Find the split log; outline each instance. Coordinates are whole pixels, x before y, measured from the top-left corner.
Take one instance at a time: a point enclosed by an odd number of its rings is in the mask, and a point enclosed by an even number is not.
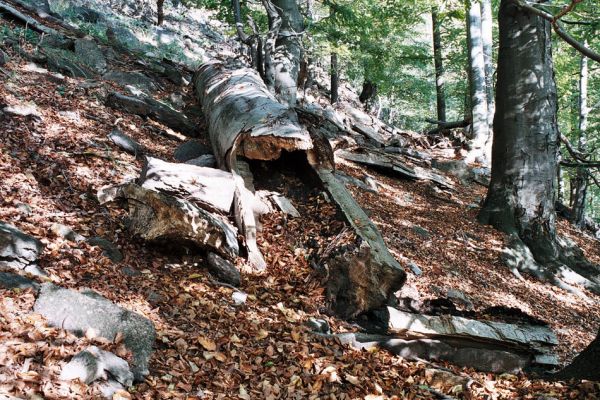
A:
[[[376,227],[345,187],[343,183],[339,181],[330,169],[320,168],[315,165],[315,169],[325,188],[339,207],[350,224],[362,241],[357,251],[344,253],[324,259],[329,268],[329,279],[327,285],[328,297],[332,304],[332,309],[339,315],[345,318],[350,318],[385,305],[394,292],[400,289],[406,280],[406,274],[400,265],[390,253],[381,235]]]
[[[149,190],[135,184],[124,184],[119,189],[118,197],[125,199],[128,203],[131,222],[129,228],[135,234],[148,241],[170,244],[174,242],[193,245],[208,251],[212,251],[228,259],[234,259],[239,253],[236,231],[229,223],[185,200],[179,199]]]
[[[209,62],[200,66],[193,79],[196,94],[206,116],[209,134],[218,166],[233,173],[235,183],[234,208],[237,225],[244,234],[250,265],[259,270],[265,269],[266,263],[256,243],[257,227],[255,212],[256,200],[253,193],[245,186],[242,174],[237,165],[237,155],[250,159],[271,160],[278,159],[282,151],[308,150],[313,146],[308,132],[300,124],[294,110],[278,102],[268,90],[257,72],[249,68],[231,69],[218,62]]]
[[[27,26],[28,28],[40,33],[51,35],[60,35],[57,31],[42,24],[33,18],[21,12],[15,8],[4,2],[0,0],[0,14],[5,14]]]
[[[342,343],[358,349],[382,348],[408,359],[415,360],[447,361],[460,366],[472,367],[481,371],[497,373],[509,372],[513,373],[530,368],[555,368],[558,364],[558,359],[552,350],[558,343],[556,336],[548,327],[541,325],[533,325],[511,324],[499,322],[470,320],[462,317],[446,316],[436,317],[402,312],[388,307],[390,315],[390,334],[385,335],[362,333],[347,333],[335,335],[320,335],[336,338]]]
[[[248,68],[230,69],[218,62],[209,62],[201,65],[194,77],[195,91],[207,118],[210,138],[220,166],[230,170],[233,166],[232,162],[238,154],[249,159],[272,160],[279,158],[282,150],[291,151],[312,149],[312,143],[308,132],[299,124],[297,116],[294,110],[278,102],[268,90],[257,72]]]
[[[443,176],[432,172],[424,168],[416,166],[410,166],[401,161],[398,157],[371,149],[361,148],[360,153],[343,150],[336,151],[336,155],[346,160],[377,168],[397,174],[409,179],[420,180],[428,180],[448,189],[454,189],[454,186],[450,180]]]
[[[116,92],[112,92],[107,96],[106,105],[112,108],[122,110],[128,113],[139,115],[144,117],[148,117],[157,121],[176,131],[178,131],[189,137],[197,137],[197,130],[195,124],[191,121],[182,113],[175,110],[163,103],[148,97],[130,97]]]
[[[187,200],[203,208],[222,213],[228,213],[232,206],[235,188],[233,174],[221,170],[187,164],[165,162],[159,159],[147,156],[138,182],[143,188],[156,191]]]

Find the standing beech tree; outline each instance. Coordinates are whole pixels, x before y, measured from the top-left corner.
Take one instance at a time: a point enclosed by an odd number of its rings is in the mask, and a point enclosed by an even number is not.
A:
[[[440,17],[438,11],[438,7],[434,6],[431,11],[433,35],[433,46],[435,73],[436,93],[437,115],[437,121],[446,122],[446,106],[444,88],[444,74],[442,53],[441,34],[440,30],[441,28]]]
[[[469,59],[469,82],[471,106],[472,124],[472,139],[470,144],[471,148],[466,159],[467,162],[480,162],[485,164],[489,163],[490,133],[488,121],[488,103],[486,91],[485,64],[482,31],[481,8],[479,3],[475,0],[466,0],[467,18],[467,44]]]
[[[579,75],[578,117],[578,151],[583,154],[586,150],[586,133],[588,121],[587,90],[588,92],[588,60],[586,56],[581,56]],[[587,169],[584,166],[577,168],[574,181],[572,184],[574,187],[574,192],[571,217],[571,221],[575,226],[582,227],[585,225],[585,205],[588,183]]]
[[[577,291],[570,285],[576,283],[600,293],[600,278],[596,269],[580,257],[573,257],[574,251],[564,251],[557,238],[555,224],[555,203],[559,137],[557,121],[557,94],[553,71],[551,41],[551,16],[547,17],[536,9],[517,0],[501,0],[499,14],[499,46],[492,160],[492,177],[485,202],[478,219],[483,223],[490,224],[512,236],[514,269],[528,272],[570,290]]]

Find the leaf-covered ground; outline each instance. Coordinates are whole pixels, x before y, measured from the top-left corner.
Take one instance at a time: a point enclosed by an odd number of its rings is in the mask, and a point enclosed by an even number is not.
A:
[[[303,323],[310,317],[327,319],[335,332],[355,330],[355,326],[326,315],[321,276],[307,263],[307,256],[339,231],[340,223],[335,209],[318,190],[305,190],[301,196],[291,194],[304,218],[295,220],[276,213],[265,218],[259,243],[269,266],[265,274],[244,274],[241,289],[249,295],[244,305],[235,306],[232,289],[218,285],[206,274],[203,257],[148,245],[126,232],[123,210],[114,205],[100,206],[95,196],[99,187],[138,176],[141,165],[133,156],[121,152],[106,137],[116,127],[144,145],[152,155],[169,160],[179,142],[160,124],[103,107],[103,97],[116,87],[108,82],[53,78],[11,52],[12,61],[0,70],[0,105],[34,105],[42,118],[3,116],[0,125],[0,218],[39,238],[47,245],[40,262],[55,283],[72,288],[89,287],[116,303],[152,319],[158,334],[149,377],[119,398],[159,399],[212,398],[270,399],[283,398],[306,399],[430,399],[445,393],[458,398],[598,398],[598,385],[591,383],[550,382],[523,375],[492,375],[450,365],[410,362],[383,351],[356,351],[309,334]],[[597,298],[589,293],[588,301],[528,278],[520,282],[502,264],[498,254],[505,240],[500,233],[475,223],[476,204],[485,193],[480,186],[460,186],[452,198],[443,198],[427,183],[403,181],[368,171],[385,188],[378,194],[353,189],[355,195],[379,226],[392,250],[402,262],[413,261],[424,271],[420,278],[410,274],[409,283],[417,287],[423,299],[443,295],[451,287],[469,294],[477,311],[492,305],[513,306],[549,323],[560,339],[560,356],[567,362],[591,340],[600,322]],[[92,343],[127,358],[127,350],[120,344],[93,337],[78,338],[59,329],[47,327],[42,317],[32,314],[33,294],[28,291],[0,291],[0,392],[26,398],[93,398],[99,395],[94,386],[58,380],[61,367],[76,353]],[[125,257],[121,263],[112,263],[97,247],[65,240],[52,233],[53,223],[66,224],[85,237],[104,236],[118,245]],[[590,259],[600,262],[600,244],[561,223],[559,228],[581,244]],[[340,170],[361,177],[365,170],[349,163],[340,163]],[[282,189],[303,187],[299,179],[285,174]],[[432,370],[446,367],[456,379],[438,379]],[[162,97],[177,89],[165,84]],[[429,232],[428,238],[415,225]]]

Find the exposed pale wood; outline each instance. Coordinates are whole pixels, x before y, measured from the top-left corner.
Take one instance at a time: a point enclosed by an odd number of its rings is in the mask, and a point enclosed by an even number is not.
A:
[[[429,180],[441,186],[449,189],[453,189],[453,183],[443,176],[432,172],[424,168],[416,166],[409,166],[401,161],[398,157],[371,149],[361,148],[360,153],[343,150],[338,150],[335,154],[343,159],[393,172],[410,179],[421,180]]]
[[[151,118],[162,123],[172,129],[180,132],[188,136],[193,137],[197,136],[197,128],[184,114],[173,109],[165,104],[148,97],[130,97],[116,92],[112,92],[107,96],[106,105],[112,108],[119,109],[129,113]]]
[[[194,76],[195,91],[206,116],[210,137],[219,166],[230,169],[232,165],[223,165],[235,144],[238,154],[250,159],[272,160],[278,158],[283,150],[289,151],[310,149],[312,144],[309,134],[299,123],[295,111],[277,101],[269,91],[256,71],[248,68],[230,69],[217,62],[210,62],[202,65]]]
[[[169,244],[177,243],[184,244],[191,244],[216,253],[228,259],[238,256],[239,248],[235,229],[225,221],[187,201],[152,191],[135,184],[126,184],[121,186],[119,196],[128,201],[131,223],[129,228],[135,234],[148,241],[154,241]]]
[[[178,163],[171,163],[152,157],[147,157],[138,182],[142,187],[184,199],[212,211],[227,213],[231,210],[235,189],[235,182],[231,173],[217,169]]]

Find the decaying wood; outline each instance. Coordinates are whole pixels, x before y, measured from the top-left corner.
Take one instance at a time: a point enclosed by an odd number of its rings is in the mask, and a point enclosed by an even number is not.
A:
[[[343,150],[338,150],[335,155],[347,160],[392,172],[410,179],[421,180],[429,180],[445,188],[453,189],[453,185],[451,181],[443,176],[421,167],[408,165],[392,154],[385,153],[372,149],[361,148],[360,153]]]
[[[190,137],[197,137],[197,129],[193,122],[188,119],[184,114],[173,109],[165,104],[148,97],[130,97],[116,92],[112,92],[107,96],[106,105],[112,108],[119,109],[129,113],[151,118],[163,124],[172,129],[180,132]]]
[[[271,160],[278,159],[282,151],[308,150],[313,146],[308,132],[300,124],[294,110],[278,102],[269,91],[256,71],[248,68],[231,69],[218,62],[207,62],[200,67],[194,76],[195,92],[206,116],[209,134],[217,162],[220,167],[232,172],[235,184],[234,201],[234,210],[236,223],[244,235],[249,257],[249,264],[257,270],[263,270],[267,266],[256,242],[257,231],[256,212],[257,201],[251,190],[246,187],[243,177],[243,171],[238,168],[237,155],[250,159]]]
[[[57,31],[42,24],[33,18],[29,16],[24,14],[15,8],[4,2],[0,0],[0,15],[5,14],[27,26],[28,28],[41,33],[56,35],[60,35]]]
[[[232,263],[224,259],[218,255],[214,253],[210,252],[207,257],[208,264],[208,268],[210,272],[214,277],[227,284],[231,285],[235,287],[239,287],[241,281],[240,272]]]
[[[234,179],[232,173],[216,169],[186,164],[166,162],[156,158],[146,157],[144,165],[138,183],[144,188],[156,191],[184,199],[209,210],[227,214],[231,210],[235,189]]]
[[[170,244],[177,243],[185,245],[193,245],[208,251],[212,251],[228,259],[233,259],[238,255],[239,249],[235,229],[227,222],[187,201],[149,190],[132,183],[119,186],[117,197],[125,199],[128,203],[131,222],[129,228],[135,234],[148,241]]]
[[[406,280],[406,273],[390,253],[381,235],[376,227],[345,187],[343,183],[339,181],[331,170],[316,166],[315,169],[325,188],[339,207],[354,230],[362,241],[357,251],[339,254],[322,261],[328,264],[329,269],[328,294],[334,311],[339,315],[346,318],[353,317],[367,311],[383,306],[394,292],[400,289]]]
[[[458,365],[472,367],[482,371],[498,373],[508,372],[513,373],[530,368],[555,368],[558,364],[558,358],[553,353],[553,349],[558,343],[556,336],[548,327],[540,325],[521,325],[487,321],[480,321],[451,316],[438,317],[407,313],[388,308],[390,312],[390,333],[386,335],[362,333],[348,333],[323,336],[334,337],[343,343],[358,349],[384,348],[393,353],[412,360],[448,361]]]
[[[241,155],[250,159],[271,160],[279,158],[282,150],[291,151],[311,149],[312,145],[308,132],[300,125],[295,111],[277,101],[264,84],[257,72],[249,68],[231,69],[217,62],[209,62],[201,65],[194,77],[195,91],[207,119],[210,138],[220,167],[231,169],[232,165],[228,164],[231,151],[235,146],[236,152],[232,156]]]

